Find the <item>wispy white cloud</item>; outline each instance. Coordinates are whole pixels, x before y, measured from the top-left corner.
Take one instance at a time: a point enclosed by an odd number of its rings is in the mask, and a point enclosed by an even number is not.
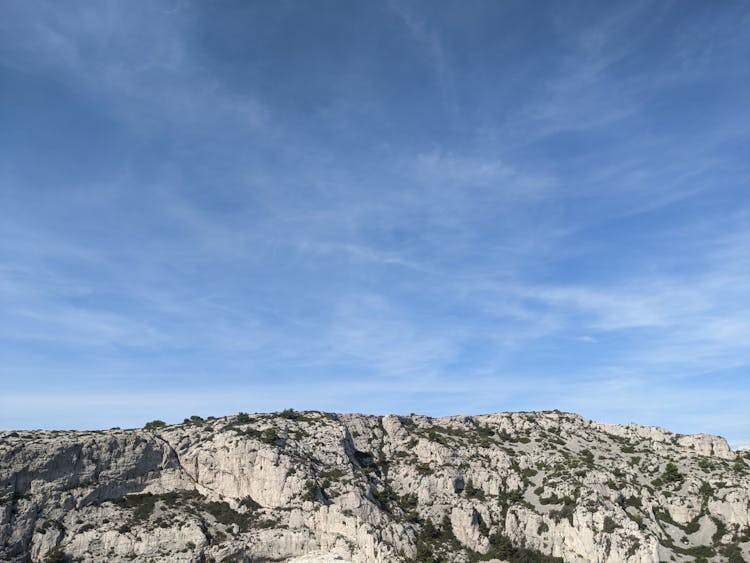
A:
[[[67,379],[89,391],[65,396],[70,405],[100,405],[98,419],[134,408],[134,418],[183,417],[206,401],[215,411],[312,407],[343,410],[456,412],[558,407],[625,422],[630,418],[685,428],[705,425],[747,435],[740,403],[746,403],[749,325],[747,200],[740,192],[750,172],[738,154],[747,133],[741,124],[747,109],[730,96],[747,84],[734,67],[717,76],[720,50],[745,45],[734,26],[693,16],[671,36],[645,3],[583,12],[575,7],[550,7],[519,16],[511,8],[463,7],[461,25],[425,6],[395,4],[366,13],[375,33],[350,36],[347,25],[308,17],[332,32],[309,46],[293,34],[283,49],[245,12],[241,34],[224,20],[219,38],[188,1],[133,7],[117,1],[62,10],[52,3],[19,4],[1,24],[0,71],[35,80],[60,98],[59,121],[65,128],[65,143],[23,136],[39,127],[7,115],[14,157],[0,168],[0,351],[0,376],[13,383],[4,425],[24,418],[16,403],[41,413],[53,398],[24,389],[19,372],[41,389]],[[480,49],[466,30],[491,21],[490,49]],[[523,25],[540,25],[549,44],[529,43]],[[691,102],[692,91],[711,119],[669,105]],[[712,381],[724,381],[703,412],[698,401]],[[168,386],[181,388],[163,416],[158,411]],[[384,37],[402,56],[397,62],[381,56]],[[62,405],[49,411],[72,422],[77,413]],[[322,72],[333,51],[348,55]],[[684,39],[699,28],[702,38],[694,48]],[[731,415],[710,417],[725,402]]]
[[[443,103],[449,117],[455,122],[460,119],[460,110],[456,99],[457,95],[456,79],[454,71],[439,30],[425,19],[415,13],[414,8],[404,2],[388,1],[388,7],[405,25],[416,42],[423,50],[434,72],[435,78],[441,93]]]
[[[105,98],[109,103],[99,105],[141,135],[153,135],[168,126],[179,131],[214,133],[231,126],[249,131],[263,130],[268,136],[281,127],[278,123],[271,129],[271,110],[245,92],[241,96],[231,92],[205,68],[195,62],[184,39],[191,24],[190,10],[170,1],[134,7],[115,1],[102,2],[94,8],[70,6],[65,10],[47,2],[33,1],[16,10],[15,18],[5,22],[6,44],[11,44],[12,52],[0,50],[0,61],[23,72],[55,73],[84,98]]]

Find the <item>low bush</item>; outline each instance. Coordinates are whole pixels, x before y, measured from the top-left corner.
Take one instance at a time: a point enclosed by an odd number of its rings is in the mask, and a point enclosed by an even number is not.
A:
[[[621,527],[614,519],[607,515],[604,520],[603,527],[603,531],[606,533],[612,533],[616,529]]]
[[[418,474],[424,476],[430,475],[434,472],[433,471],[429,464],[425,463],[418,463],[416,467],[416,470]]]
[[[64,563],[68,560],[62,548],[58,546],[49,551],[45,556],[42,563]]]
[[[684,476],[680,473],[676,465],[669,461],[666,465],[665,470],[661,477],[665,483],[675,483],[684,481]]]

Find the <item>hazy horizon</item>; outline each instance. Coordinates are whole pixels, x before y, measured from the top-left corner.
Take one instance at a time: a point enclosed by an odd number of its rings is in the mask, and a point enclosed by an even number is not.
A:
[[[148,420],[283,410],[444,415],[560,409],[602,422],[659,425],[675,432],[721,434],[735,447],[750,445],[750,4],[739,0],[723,2],[432,3],[391,1],[345,4],[160,1],[149,3],[9,1],[0,11],[0,429],[140,427]]]

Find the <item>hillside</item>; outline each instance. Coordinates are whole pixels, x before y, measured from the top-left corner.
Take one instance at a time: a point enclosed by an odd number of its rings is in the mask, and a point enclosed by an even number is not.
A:
[[[706,435],[678,435],[656,427],[607,425],[557,411],[432,418],[421,416],[373,416],[291,411],[190,420],[174,426],[149,425],[148,429],[81,432],[24,431],[0,433],[0,560],[9,562],[44,561],[244,562],[257,561],[487,561],[645,562],[668,561],[750,561],[750,452],[733,453],[723,439]]]

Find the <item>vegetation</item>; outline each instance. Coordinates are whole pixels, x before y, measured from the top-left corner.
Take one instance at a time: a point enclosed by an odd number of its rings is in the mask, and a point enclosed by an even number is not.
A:
[[[480,488],[475,487],[471,478],[469,478],[465,485],[464,492],[467,498],[481,500],[485,500],[485,495],[484,491]]]
[[[741,456],[738,454],[732,466],[734,471],[738,473],[744,473],[746,469],[746,465]]]
[[[257,502],[249,496],[246,496],[243,500],[239,502],[239,506],[245,507],[249,510],[256,510],[262,507]]]
[[[417,552],[415,561],[419,563],[448,563],[449,559],[441,553],[460,550],[460,545],[454,534],[450,520],[446,514],[443,519],[440,527],[435,526],[429,519],[425,522],[420,531],[417,538]]]
[[[557,522],[558,522],[564,518],[568,520],[571,525],[573,524],[573,516],[575,511],[576,505],[576,501],[566,496],[563,499],[563,507],[559,510],[554,510],[550,512],[550,516]]]
[[[299,412],[291,408],[288,408],[279,413],[279,416],[285,419],[294,421],[299,422],[315,422],[316,418],[308,416],[304,412]]]
[[[676,483],[684,481],[684,476],[680,473],[676,465],[669,461],[666,465],[665,470],[661,477],[662,480],[666,483]]]
[[[724,547],[720,549],[721,554],[726,557],[728,563],[746,563],[741,550],[738,545],[730,545]]]
[[[606,516],[603,525],[603,531],[606,533],[611,533],[615,531],[615,529],[622,527],[618,524],[617,524],[615,520],[609,516]]]
[[[63,547],[58,546],[49,551],[45,556],[42,563],[65,563],[67,560],[67,558],[62,548]]]
[[[275,444],[280,438],[275,427],[269,427],[262,432],[261,437],[262,441],[267,444]]]
[[[418,463],[416,467],[416,470],[419,475],[425,476],[433,474],[433,470],[428,463]]]
[[[248,513],[240,513],[231,508],[227,502],[221,501],[211,501],[202,503],[200,507],[203,511],[211,515],[218,523],[226,525],[237,524],[240,529],[244,531],[250,528],[252,521],[252,516]]]
[[[711,471],[713,469],[713,465],[710,460],[704,457],[703,457],[698,460],[697,464],[699,468],[703,471],[707,473]]]
[[[159,496],[149,493],[127,495],[115,501],[115,504],[125,508],[133,510],[133,517],[135,521],[141,521],[148,520],[154,509],[156,503],[159,499]]]
[[[563,559],[546,555],[536,550],[514,546],[509,538],[499,532],[489,536],[490,548],[488,552],[484,554],[480,554],[476,552],[470,551],[469,556],[469,562],[487,561],[493,559],[498,559],[514,563],[563,563]]]
[[[146,423],[144,427],[145,430],[149,431],[153,431],[167,426],[167,425],[164,421],[160,420],[157,419]]]
[[[716,527],[716,530],[712,536],[712,541],[714,545],[717,545],[725,534],[727,533],[727,527],[725,523],[717,518],[713,517],[712,516],[712,520]]]
[[[316,481],[308,480],[305,483],[303,492],[301,497],[303,501],[317,502],[319,499],[319,495],[320,489],[315,482]]]
[[[186,490],[159,494],[146,493],[127,495],[113,502],[117,505],[133,511],[130,520],[122,523],[117,530],[121,533],[128,533],[134,524],[149,520],[157,503],[161,502],[166,507],[184,509],[195,514],[210,514],[219,524],[237,524],[241,530],[249,529],[253,521],[254,516],[253,511],[260,507],[248,496],[239,504],[249,509],[244,513],[236,512],[228,503],[221,501],[215,501],[207,502],[204,497],[194,490]],[[164,522],[161,516],[154,522],[163,527]]]
[[[624,507],[633,507],[638,509],[642,509],[642,502],[640,498],[635,496],[632,496],[624,499],[623,504]]]

